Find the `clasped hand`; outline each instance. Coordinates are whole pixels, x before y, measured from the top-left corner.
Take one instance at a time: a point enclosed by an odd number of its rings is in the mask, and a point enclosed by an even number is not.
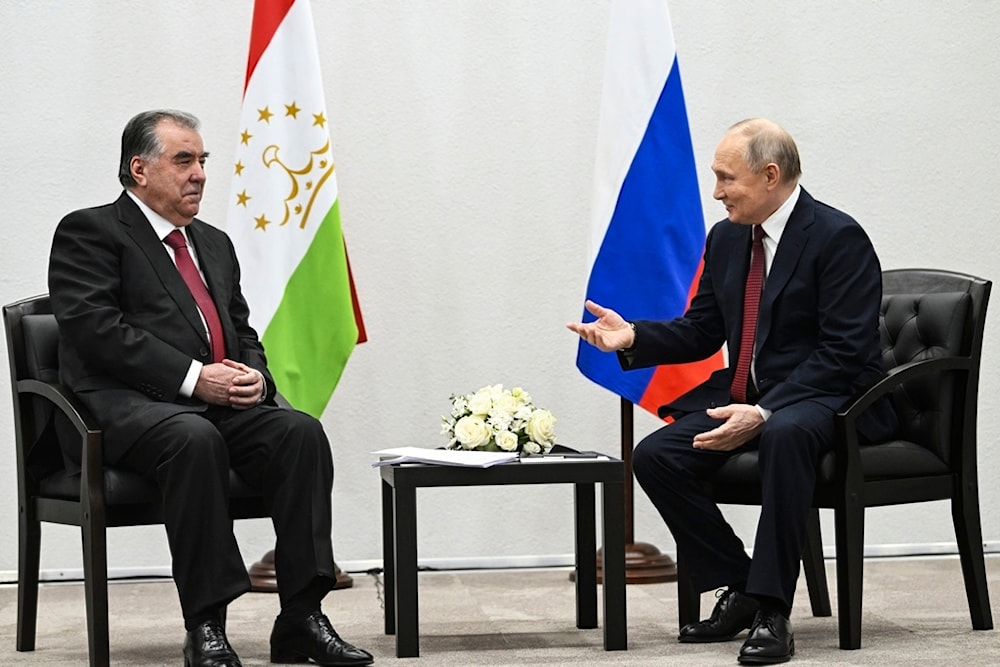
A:
[[[257,405],[264,390],[264,382],[260,373],[246,365],[226,358],[220,363],[205,364],[202,368],[194,392],[195,397],[211,405],[227,406],[240,410],[246,409]]]

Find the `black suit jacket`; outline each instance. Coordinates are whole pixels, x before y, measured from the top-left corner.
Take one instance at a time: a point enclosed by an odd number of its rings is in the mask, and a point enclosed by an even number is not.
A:
[[[878,326],[882,289],[880,265],[873,246],[862,228],[849,215],[816,201],[803,189],[786,225],[766,281],[759,312],[755,367],[760,406],[773,411],[804,400],[815,400],[837,410],[856,392],[883,375]],[[635,345],[628,355],[619,355],[624,369],[700,360],[713,354],[724,344],[728,344],[729,367],[716,372],[708,381],[661,409],[661,414],[686,413],[730,403],[730,383],[739,351],[745,278],[748,270],[753,227],[722,221],[711,228],[706,241],[703,272],[696,294],[685,316],[668,322],[637,321]],[[872,410],[859,426],[866,437],[882,437],[894,430],[896,421],[887,401]]]
[[[54,235],[49,264],[49,289],[52,306],[60,329],[60,380],[75,392],[102,426],[106,459],[113,463],[146,429],[179,412],[205,411],[206,404],[177,394],[193,358],[210,364],[210,347],[196,303],[163,244],[137,205],[124,192],[113,204],[71,212],[59,224]],[[269,393],[268,400],[273,400],[274,383],[268,372],[263,348],[248,319],[249,310],[239,288],[240,271],[234,249],[226,233],[196,219],[186,229],[219,314],[225,335],[227,357],[247,364],[264,374]]]

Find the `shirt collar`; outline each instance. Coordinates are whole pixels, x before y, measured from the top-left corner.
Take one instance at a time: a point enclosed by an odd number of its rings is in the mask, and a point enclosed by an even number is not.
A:
[[[801,187],[797,184],[794,190],[775,212],[770,215],[761,225],[766,235],[777,243],[779,241],[801,192]]]
[[[168,234],[176,229],[181,231],[188,240],[186,232],[183,227],[178,227],[154,211],[132,192],[126,189],[126,194],[135,202],[147,219],[159,239],[163,241]]]

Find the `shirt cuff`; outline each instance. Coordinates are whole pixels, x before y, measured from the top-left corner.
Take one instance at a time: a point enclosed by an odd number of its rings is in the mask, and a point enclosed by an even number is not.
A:
[[[764,408],[758,404],[754,406],[758,411],[761,415],[765,423],[770,417],[773,413],[773,411],[768,409]]]
[[[183,382],[178,392],[183,397],[189,398],[193,396],[200,374],[203,364],[196,360],[192,360],[191,364]]]
[[[252,369],[259,375],[263,386],[261,395],[257,402],[258,405],[262,403],[266,400],[268,389],[266,379],[262,372],[256,369]]]

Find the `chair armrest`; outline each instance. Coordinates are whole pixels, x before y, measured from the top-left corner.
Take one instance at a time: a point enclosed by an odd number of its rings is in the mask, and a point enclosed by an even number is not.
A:
[[[970,370],[972,366],[972,360],[967,357],[958,357],[950,356],[909,362],[896,367],[887,372],[882,378],[867,388],[862,390],[846,403],[837,414],[837,419],[846,420],[852,426],[858,415],[868,409],[876,401],[904,383],[921,377],[959,370]]]
[[[890,370],[880,379],[867,388],[860,391],[842,407],[835,417],[835,426],[837,434],[835,441],[835,449],[838,459],[839,476],[846,487],[855,488],[862,478],[860,455],[860,446],[856,426],[856,422],[860,415],[879,399],[887,395],[900,385],[918,378],[956,371],[969,371],[972,367],[972,360],[967,357],[951,356],[907,362]]]
[[[44,398],[65,415],[81,439],[81,479],[80,498],[89,512],[99,511],[103,516],[104,500],[103,432],[89,411],[69,388],[59,383],[51,383],[33,379],[24,379],[17,382],[17,392],[24,394],[31,394]]]
[[[33,394],[43,397],[69,418],[74,427],[82,437],[92,433],[101,433],[101,428],[71,390],[61,384],[45,382],[33,379],[24,379],[17,382],[17,389],[19,393]]]

